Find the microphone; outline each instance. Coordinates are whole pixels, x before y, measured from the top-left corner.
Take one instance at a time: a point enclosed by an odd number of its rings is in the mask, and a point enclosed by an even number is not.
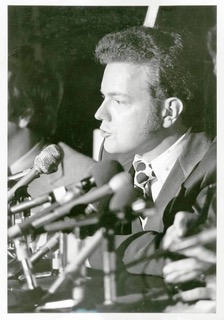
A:
[[[121,188],[131,184],[132,183],[132,179],[131,175],[127,172],[121,172],[116,175],[106,184],[102,186],[92,190],[80,197],[60,207],[55,209],[52,213],[48,214],[37,220],[33,221],[32,226],[36,229],[42,227],[46,224],[66,216],[70,211],[74,207],[81,204],[88,204],[100,200],[106,196],[114,193],[121,189]]]
[[[15,182],[19,180],[27,174],[28,174],[31,169],[31,168],[24,170],[16,173],[9,176],[8,177],[8,182],[14,181]]]
[[[91,216],[84,219],[70,219],[63,221],[54,222],[46,225],[44,227],[45,232],[55,232],[60,231],[67,232],[71,232],[75,229],[73,228],[79,227],[79,228],[88,226],[93,225],[95,225],[99,223],[99,216],[95,214],[93,215],[89,215]]]
[[[115,214],[117,219],[126,222],[124,221],[129,222],[135,219],[140,216],[144,218],[149,217],[155,214],[155,209],[153,203],[149,200],[147,201],[140,197],[139,196],[139,192],[132,186],[134,185],[129,185],[124,188],[121,189],[120,192],[115,193],[110,202],[109,208],[112,213]]]
[[[123,167],[117,161],[113,160],[104,160],[106,161],[101,161],[97,163],[93,166],[89,172],[90,176],[82,180],[76,184],[71,188],[69,190],[63,198],[58,202],[53,203],[51,206],[46,208],[40,212],[26,219],[22,223],[11,226],[8,230],[8,238],[14,238],[28,233],[30,229],[33,229],[33,223],[34,221],[43,217],[50,212],[51,212],[61,205],[68,203],[82,195],[84,191],[88,191],[90,189],[94,186],[101,186],[108,182],[113,176],[122,171],[123,171]]]
[[[67,199],[71,197],[71,200],[74,196],[79,195],[80,195],[85,192],[85,188],[87,192],[91,187],[95,186],[95,182],[93,178],[89,176],[88,180],[84,179],[76,185],[67,187],[61,186],[54,189],[49,193],[41,195],[38,197],[31,200],[28,200],[15,205],[11,206],[8,207],[8,213],[11,214],[15,214],[19,212],[39,206],[46,203],[51,203],[58,202],[58,206],[63,200],[66,195]],[[81,183],[83,183],[83,187],[79,187]],[[49,213],[49,208],[48,211]]]
[[[44,245],[39,248],[39,250],[34,253],[30,258],[30,262],[33,263],[35,262],[41,258],[47,253],[54,250],[57,245],[58,247],[60,237],[60,233],[55,233],[52,237],[48,239],[48,240]]]
[[[39,155],[35,157],[34,163],[34,167],[24,176],[8,191],[8,203],[13,197],[15,192],[19,187],[27,185],[35,179],[39,177],[42,173],[49,174],[57,171],[58,166],[62,159],[64,154],[62,149],[60,146],[52,144],[43,149]]]
[[[21,239],[16,239],[14,242],[16,250],[17,256],[18,261],[20,261],[28,286],[28,288],[32,290],[33,289],[37,287],[37,283],[34,275],[33,274],[33,266],[29,258],[28,246],[25,240],[21,241]]]
[[[20,212],[26,210],[33,208],[48,202],[53,202],[53,196],[54,190],[51,197],[51,194],[44,195],[40,196],[37,198],[19,203],[19,204],[10,207],[10,205],[8,209],[9,214],[15,214]]]

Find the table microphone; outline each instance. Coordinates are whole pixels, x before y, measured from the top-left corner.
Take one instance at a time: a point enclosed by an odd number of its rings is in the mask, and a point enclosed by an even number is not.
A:
[[[119,192],[115,193],[110,202],[109,208],[111,213],[116,216],[117,221],[130,222],[134,220],[140,216],[144,218],[149,217],[155,214],[155,209],[153,204],[149,199],[148,201],[139,196],[139,192],[131,184],[119,190]]]
[[[34,160],[34,164],[33,168],[14,185],[8,192],[8,202],[14,197],[14,193],[19,187],[27,185],[37,178],[42,174],[50,174],[57,171],[58,166],[59,164],[62,160],[64,154],[62,149],[60,146],[52,144],[48,146],[44,149],[41,152]]]

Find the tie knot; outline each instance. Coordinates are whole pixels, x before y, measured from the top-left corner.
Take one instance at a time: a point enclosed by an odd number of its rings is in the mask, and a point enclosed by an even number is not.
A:
[[[148,181],[149,181],[155,178],[155,174],[152,168],[151,164],[146,161],[142,159],[143,160],[138,160],[133,163],[136,173],[135,172],[134,184],[140,187],[144,187]]]

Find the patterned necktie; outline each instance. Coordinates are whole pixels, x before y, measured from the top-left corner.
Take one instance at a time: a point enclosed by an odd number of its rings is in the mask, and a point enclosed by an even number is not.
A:
[[[152,166],[148,162],[143,159],[139,160],[134,161],[133,165],[135,170],[134,182],[134,186],[141,189],[145,198],[150,199],[152,200],[151,187],[149,182],[150,182],[156,177],[154,171],[152,170]]]

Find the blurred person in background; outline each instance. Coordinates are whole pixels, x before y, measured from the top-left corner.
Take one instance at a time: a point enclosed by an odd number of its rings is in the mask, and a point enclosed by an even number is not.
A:
[[[8,82],[9,86],[8,127],[8,162],[9,174],[13,174],[33,167],[35,157],[40,153],[43,148],[52,143],[56,143],[55,136],[59,120],[58,115],[63,97],[63,80],[59,73],[55,72],[53,66],[48,60],[44,61],[35,60],[33,54],[31,47],[22,47],[9,55],[9,77]],[[59,143],[64,152],[63,160],[59,166],[57,172],[47,175],[43,175],[38,179],[34,180],[28,187],[28,191],[32,197],[51,191],[55,187],[78,181],[86,174],[86,170],[94,161],[67,146],[64,142]]]
[[[14,51],[9,55],[8,64],[9,71],[8,78],[8,175],[12,175],[30,168],[34,167],[34,160],[46,146],[57,143],[61,148],[61,152],[62,156],[56,172],[49,174],[43,174],[29,184],[27,189],[24,194],[24,201],[31,196],[32,199],[44,194],[49,193],[58,187],[65,187],[70,184],[76,183],[88,175],[88,171],[94,163],[92,159],[76,151],[62,141],[57,141],[55,137],[59,120],[58,115],[63,97],[63,80],[59,73],[55,72],[52,64],[47,59],[42,61],[34,59],[33,49],[30,47],[23,46]],[[46,234],[45,234],[32,243],[32,252],[46,242]],[[31,215],[43,209],[45,204],[31,209]],[[73,257],[73,241],[69,246],[70,251]]]

